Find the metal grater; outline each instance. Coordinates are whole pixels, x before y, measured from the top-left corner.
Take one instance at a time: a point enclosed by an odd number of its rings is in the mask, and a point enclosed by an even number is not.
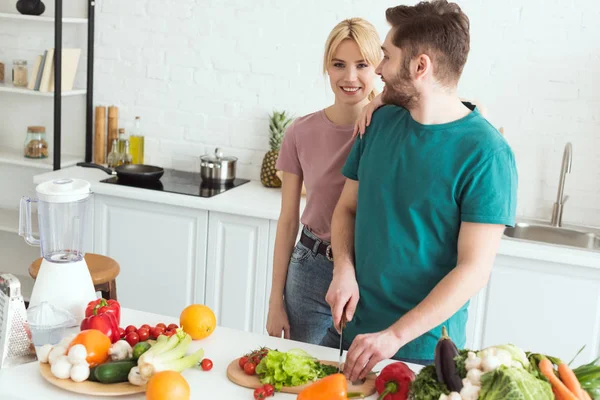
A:
[[[21,293],[21,285],[18,279],[12,274],[0,274],[0,369],[30,362],[37,360],[35,349],[32,341],[31,334],[27,320],[27,316],[23,297]]]

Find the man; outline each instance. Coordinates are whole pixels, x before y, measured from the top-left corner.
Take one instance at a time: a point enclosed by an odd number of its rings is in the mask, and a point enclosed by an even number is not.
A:
[[[357,140],[342,170],[347,180],[333,217],[332,242],[334,261],[333,279],[326,298],[331,307],[335,328],[330,329],[322,344],[337,348],[342,314],[349,321],[343,332],[344,346],[348,350],[344,372],[350,380],[364,378],[381,359],[394,358],[424,364],[431,363],[442,326],[446,326],[452,339],[462,348],[465,344],[468,300],[487,284],[498,246],[505,227],[514,225],[516,203],[517,175],[513,153],[501,134],[484,119],[478,111],[467,108],[457,96],[457,85],[469,52],[469,20],[456,4],[440,0],[387,9],[386,16],[391,26],[383,45],[384,59],[376,70],[385,83],[382,99],[387,105],[377,111],[364,137]]]

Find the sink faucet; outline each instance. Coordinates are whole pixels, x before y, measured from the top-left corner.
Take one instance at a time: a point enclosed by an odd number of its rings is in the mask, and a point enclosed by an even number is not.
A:
[[[562,225],[562,221],[563,207],[567,200],[569,196],[563,196],[564,192],[564,188],[565,180],[566,173],[571,173],[572,157],[572,145],[569,141],[565,146],[562,162],[560,176],[558,191],[557,195],[557,199],[553,207],[551,222],[551,225],[555,227],[559,227]]]

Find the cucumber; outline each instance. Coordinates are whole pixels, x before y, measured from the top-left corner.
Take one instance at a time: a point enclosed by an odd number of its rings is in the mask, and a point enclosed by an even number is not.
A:
[[[143,354],[152,347],[151,346],[150,344],[146,342],[139,342],[134,346],[133,351],[133,359],[136,360]]]
[[[137,365],[137,361],[130,359],[126,360],[112,361],[93,367],[90,371],[90,376],[89,380],[96,381],[109,384],[112,383],[127,382],[130,370]]]

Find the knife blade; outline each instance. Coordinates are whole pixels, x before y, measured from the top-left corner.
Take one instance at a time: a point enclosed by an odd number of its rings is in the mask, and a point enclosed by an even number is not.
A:
[[[342,315],[342,319],[340,325],[340,330],[339,351],[338,372],[342,372],[342,367],[343,347],[343,331],[346,326],[347,320],[346,322],[346,317],[345,308]]]

